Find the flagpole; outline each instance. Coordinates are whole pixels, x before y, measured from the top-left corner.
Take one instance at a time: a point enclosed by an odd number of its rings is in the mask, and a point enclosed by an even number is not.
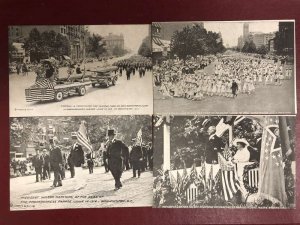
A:
[[[163,126],[164,130],[163,128],[164,134],[163,132],[164,137],[163,144],[164,148],[163,162],[164,160],[163,166],[164,170],[170,170],[170,124],[170,117],[168,114],[165,119],[166,120]]]

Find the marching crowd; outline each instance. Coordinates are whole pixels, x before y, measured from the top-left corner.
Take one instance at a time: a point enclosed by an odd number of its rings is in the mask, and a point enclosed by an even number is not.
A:
[[[132,169],[133,177],[140,177],[142,172],[153,170],[153,150],[151,142],[146,144],[133,138],[129,146],[119,140],[115,139],[115,134],[114,130],[108,130],[108,140],[105,145],[96,152],[85,152],[84,148],[78,140],[77,136],[72,135],[72,144],[68,147],[60,146],[56,137],[49,139],[49,149],[44,148],[41,154],[40,149],[36,149],[36,155],[25,161],[18,161],[14,159],[11,160],[10,166],[13,171],[14,176],[21,176],[29,174],[25,172],[31,169],[29,167],[34,168],[35,178],[35,182],[43,182],[44,180],[51,179],[51,172],[53,170],[54,178],[52,187],[62,186],[62,182],[67,176],[65,171],[70,170],[70,178],[75,178],[77,173],[82,173],[77,170],[87,166],[88,168],[88,173],[92,175],[94,166],[96,161],[103,165],[105,173],[111,172],[115,180],[115,188],[116,190],[122,187],[121,178],[123,171]],[[86,184],[86,182],[77,182],[79,185],[78,189],[83,188]],[[84,178],[80,177],[76,179],[84,180]]]
[[[152,69],[152,62],[151,58],[144,57],[136,55],[135,56],[131,56],[131,57],[127,59],[123,59],[113,63],[113,66],[117,66],[119,70],[119,74],[120,72],[121,76],[124,70],[126,72],[127,80],[130,80],[131,74],[134,75],[135,75],[137,71],[139,73],[139,77],[141,78],[144,76],[145,76],[146,71],[151,71]]]
[[[207,97],[220,96],[231,98],[236,97],[239,93],[248,94],[254,93],[257,86],[275,85],[278,86],[282,85],[282,81],[286,79],[292,79],[293,73],[292,69],[287,66],[284,61],[267,59],[256,58],[252,56],[241,57],[228,55],[230,56],[216,57],[204,57],[200,60],[192,58],[184,62],[183,60],[165,61],[159,66],[154,67],[155,84],[160,87],[160,91],[165,96],[186,98],[192,100],[201,100]],[[202,61],[204,60],[208,62],[205,67],[211,64],[213,73],[208,73],[203,70]]]

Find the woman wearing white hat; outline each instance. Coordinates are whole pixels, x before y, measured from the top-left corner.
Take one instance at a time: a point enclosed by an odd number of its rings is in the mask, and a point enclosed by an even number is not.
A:
[[[236,145],[238,150],[237,151],[233,157],[232,162],[235,163],[249,162],[250,157],[250,153],[248,149],[249,144],[244,138],[242,139],[238,139],[234,140],[233,145],[234,143],[235,147]]]

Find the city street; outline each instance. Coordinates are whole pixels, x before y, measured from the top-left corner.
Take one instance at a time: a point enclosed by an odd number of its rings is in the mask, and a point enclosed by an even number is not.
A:
[[[35,183],[35,175],[13,178],[10,179],[10,194],[11,210],[26,210],[70,208],[83,208],[124,207],[152,206],[152,189],[153,177],[152,172],[149,171],[142,173],[140,178],[132,178],[132,170],[126,171],[123,174],[121,180],[124,186],[119,190],[114,192],[114,180],[110,172],[108,173],[104,173],[104,167],[96,167],[93,174],[89,174],[87,169],[83,170],[72,179],[70,177],[70,172],[66,170],[66,179],[63,180],[63,186],[55,188],[50,187],[53,181],[53,172],[51,175],[52,180],[47,180],[43,182]],[[85,188],[76,191],[76,177],[85,178],[87,182]]]
[[[249,113],[264,114],[293,114],[295,110],[294,79],[289,80],[283,80],[283,84],[280,86],[270,85],[262,86],[256,86],[255,92],[249,95],[240,93],[236,99],[218,96],[208,97],[200,101],[194,101],[183,98],[177,98],[165,96],[160,92],[158,87],[154,87],[154,112],[159,114],[160,113],[197,114],[201,113],[203,114],[207,113],[211,114],[215,113],[220,114],[224,114],[228,113],[233,114],[238,114],[240,113],[245,114]],[[214,62],[204,69],[204,72],[208,73],[212,73],[214,66]]]
[[[116,85],[108,88],[100,87],[93,88],[92,85],[86,86],[86,94],[82,96],[75,95],[64,99],[60,102],[56,102],[54,101],[41,103],[35,102],[26,102],[25,95],[25,89],[34,84],[36,76],[34,72],[29,72],[28,76],[13,74],[9,74],[10,116],[14,117],[25,116],[40,116],[48,114],[50,110],[52,116],[67,115],[81,115],[85,114],[89,115],[110,114],[152,114],[153,108],[152,73],[147,71],[144,77],[140,79],[138,72],[127,81],[125,72],[124,70],[121,77],[119,76]],[[86,69],[102,65],[102,62],[86,63]],[[65,77],[67,68],[60,68],[60,77]],[[110,64],[125,57],[121,57],[119,58],[115,58],[109,61]]]

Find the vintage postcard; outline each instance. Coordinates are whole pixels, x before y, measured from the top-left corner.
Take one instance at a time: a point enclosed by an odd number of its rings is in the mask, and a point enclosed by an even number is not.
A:
[[[66,116],[107,114],[112,115],[153,114],[152,71],[150,25],[51,25],[31,26],[9,26],[9,100],[11,117],[34,116]]]
[[[154,207],[191,207],[204,208],[209,207],[240,208],[295,208],[296,174],[295,158],[296,146],[296,136],[295,132],[296,120],[295,116],[183,116],[165,115],[167,116],[155,116],[153,132],[154,140],[153,144],[154,148]]]
[[[296,102],[295,39],[295,23],[292,19],[287,21],[282,20],[236,21],[180,22],[152,22],[152,42],[154,89],[154,113],[189,114],[212,114],[216,115],[241,114],[272,114],[289,115],[296,114]]]
[[[53,209],[80,208],[138,207],[152,206],[153,194],[153,182],[152,116],[141,116],[137,115],[125,116],[91,116],[69,117],[18,117],[10,118],[10,210],[30,210]]]

